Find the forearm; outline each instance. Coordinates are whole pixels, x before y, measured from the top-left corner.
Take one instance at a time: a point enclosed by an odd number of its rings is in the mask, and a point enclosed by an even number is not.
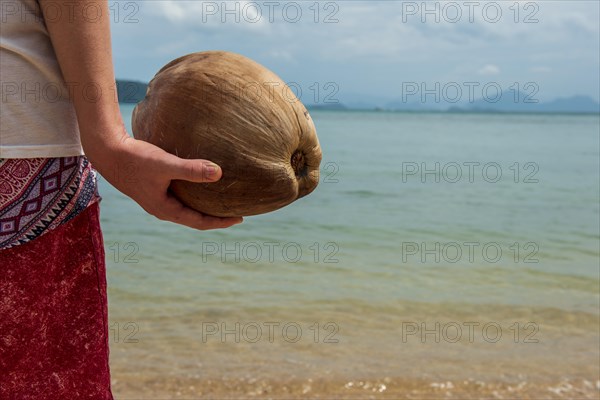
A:
[[[110,31],[110,18],[107,0],[78,0],[77,2],[60,0],[40,0],[42,10],[48,1],[53,4],[52,11],[56,13],[56,5],[62,8],[61,18],[46,18],[46,24],[65,80],[70,87],[70,95],[76,111],[83,147],[87,154],[88,150],[109,148],[123,139],[126,135],[123,126],[117,99],[112,57]],[[100,10],[100,15],[85,19],[82,10],[86,7],[90,10]],[[100,157],[103,152],[99,151],[93,157]]]
[[[186,207],[169,193],[169,188],[172,180],[186,180],[196,182],[213,182],[219,180],[222,173],[219,167],[205,160],[184,160],[149,143],[129,137],[124,129],[117,99],[115,79],[113,68],[110,35],[110,19],[107,0],[39,0],[43,10],[46,4],[52,3],[52,12],[56,14],[56,6],[61,7],[61,18],[46,18],[46,25],[65,80],[71,87],[70,93],[77,115],[82,145],[87,157],[98,171],[116,188],[133,199],[149,213],[161,219],[174,222],[198,229],[224,228],[241,222],[242,218],[221,218],[204,215]],[[89,10],[99,10],[98,15],[90,21],[82,11],[85,7]]]

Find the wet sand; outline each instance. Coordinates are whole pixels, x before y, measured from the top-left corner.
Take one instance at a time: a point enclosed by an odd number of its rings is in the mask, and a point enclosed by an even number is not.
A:
[[[189,378],[166,377],[158,379],[153,379],[125,382],[113,379],[113,392],[116,398],[124,400],[145,399],[246,399],[483,399],[597,399],[600,395],[600,381],[581,380],[569,381],[528,382],[523,381],[510,384],[498,382],[486,382],[470,379],[459,381],[432,382],[423,380],[411,380],[387,377],[379,379],[347,380],[308,379],[304,380],[276,380],[245,378],[226,380],[206,380]]]
[[[305,329],[305,335],[298,342],[290,343],[276,335],[272,343],[266,338],[255,343],[244,340],[236,341],[231,333],[225,337],[214,335],[202,341],[201,321],[210,320],[208,315],[183,315],[137,320],[136,342],[126,342],[124,335],[111,344],[111,370],[115,397],[120,400],[185,399],[438,399],[446,398],[463,399],[598,399],[600,395],[600,353],[597,315],[551,309],[483,306],[469,309],[457,306],[440,308],[413,303],[406,306],[412,313],[381,313],[367,324],[362,316],[375,315],[368,310],[354,315],[333,313],[322,316],[321,321],[338,321],[340,330],[336,336],[338,343],[324,343],[323,334],[317,344],[309,328],[316,319],[303,314],[301,308],[291,313],[305,318],[295,320]],[[403,339],[402,321],[426,321],[427,329],[461,321],[477,321],[480,327],[487,321],[495,321],[504,333],[499,340],[484,340],[481,329],[477,329],[471,341],[465,330],[461,340],[455,342],[448,331],[434,332],[411,335]],[[266,315],[255,311],[253,321],[286,321],[286,316],[273,312]],[[224,312],[217,320],[226,321],[230,330],[238,319]],[[538,331],[524,328],[527,321],[536,321]],[[521,331],[513,331],[514,321],[520,321]]]

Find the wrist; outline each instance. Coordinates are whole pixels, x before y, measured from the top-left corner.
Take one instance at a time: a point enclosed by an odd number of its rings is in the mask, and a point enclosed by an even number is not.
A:
[[[127,144],[129,137],[123,124],[116,125],[92,128],[88,130],[85,128],[80,128],[82,147],[85,155],[92,164],[102,175],[107,176],[111,175],[110,170],[118,166],[118,160],[126,150]]]

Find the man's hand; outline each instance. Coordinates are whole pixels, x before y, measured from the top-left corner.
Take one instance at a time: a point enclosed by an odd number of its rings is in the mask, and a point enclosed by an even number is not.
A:
[[[172,180],[185,180],[195,182],[214,182],[220,179],[222,173],[220,167],[210,161],[202,160],[190,160],[182,159],[168,153],[156,146],[127,136],[109,148],[86,154],[94,166],[114,187],[134,200],[146,211],[161,220],[173,222],[197,229],[204,230],[222,228],[226,228],[242,222],[242,218],[223,218],[205,215],[187,207],[174,197],[168,190]]]

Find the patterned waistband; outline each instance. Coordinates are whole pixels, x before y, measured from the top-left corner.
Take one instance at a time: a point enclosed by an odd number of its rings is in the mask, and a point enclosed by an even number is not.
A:
[[[76,157],[48,158],[14,159],[0,159],[0,250],[24,244],[69,221],[83,211],[88,206],[100,200],[97,184],[97,174],[85,156]]]

